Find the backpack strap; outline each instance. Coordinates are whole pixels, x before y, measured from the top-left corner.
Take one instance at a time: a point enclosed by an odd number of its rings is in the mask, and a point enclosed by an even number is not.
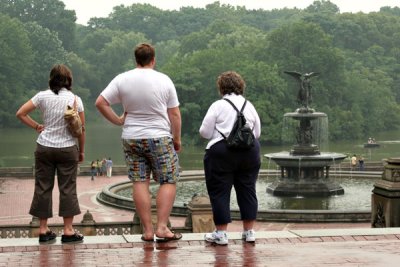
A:
[[[238,116],[242,113],[246,105],[247,101],[247,99],[245,99],[245,101],[240,111],[237,108],[229,99],[225,98],[222,99],[226,100],[229,104],[230,103],[232,107],[236,110]],[[226,138],[226,137],[223,133],[218,130],[217,130],[224,138],[225,140]]]
[[[242,113],[246,105],[247,101],[245,98],[245,101],[240,111],[239,111],[235,105],[230,100],[226,98],[222,98],[225,100],[232,105],[232,106],[237,112],[238,113]]]
[[[240,113],[243,113],[243,111],[247,103],[247,102],[246,98],[245,101],[240,111]]]

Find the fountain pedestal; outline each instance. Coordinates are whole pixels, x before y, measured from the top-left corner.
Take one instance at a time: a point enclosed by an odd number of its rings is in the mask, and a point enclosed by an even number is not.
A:
[[[382,180],[378,180],[374,185],[371,207],[371,223],[373,228],[388,227],[400,227],[400,158],[390,158],[384,161],[384,171],[382,175]]]
[[[267,192],[275,196],[294,197],[325,197],[335,195],[340,195],[344,194],[344,189],[339,185],[329,180],[329,170],[332,165],[340,163],[346,156],[338,153],[321,153],[317,155],[309,156],[293,155],[288,152],[281,152],[277,153],[266,154],[265,157],[272,160],[278,165],[280,166],[281,172],[280,179],[273,183],[267,186]]]

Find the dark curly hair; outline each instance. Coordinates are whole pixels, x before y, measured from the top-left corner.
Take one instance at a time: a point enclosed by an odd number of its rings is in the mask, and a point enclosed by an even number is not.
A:
[[[49,81],[49,86],[52,91],[56,94],[63,88],[67,88],[65,89],[70,90],[72,89],[72,81],[73,79],[71,70],[66,66],[62,64],[56,64],[58,65],[54,65],[50,72]]]
[[[228,71],[223,73],[218,77],[217,82],[217,86],[221,95],[223,95],[233,93],[237,95],[243,95],[245,88],[245,82],[241,76],[237,73],[233,71]]]

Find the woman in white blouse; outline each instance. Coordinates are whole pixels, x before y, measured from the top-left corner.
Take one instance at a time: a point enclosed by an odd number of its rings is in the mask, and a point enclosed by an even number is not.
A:
[[[256,140],[253,148],[246,150],[234,150],[227,148],[225,138],[221,135],[228,136],[236,119],[237,112],[225,99],[221,99],[214,102],[209,108],[204,118],[199,131],[201,136],[209,140],[204,157],[204,165],[206,184],[212,207],[213,213],[213,217],[216,228],[214,232],[205,234],[205,240],[211,242],[221,245],[228,245],[228,238],[226,232],[228,224],[231,222],[230,211],[230,198],[232,186],[235,188],[237,200],[243,223],[243,229],[242,238],[247,242],[255,242],[255,235],[253,229],[258,209],[258,203],[256,193],[256,182],[260,166],[260,146],[258,140],[261,131],[260,120],[257,112],[252,104],[248,100],[243,113],[249,126],[253,131]],[[221,73],[217,80],[217,84],[220,95],[224,98],[229,99],[240,111],[245,101],[243,95],[245,87],[245,83],[241,76],[237,73],[232,71]]]
[[[79,206],[76,189],[76,181],[77,177],[78,163],[84,161],[85,131],[77,140],[71,135],[67,129],[67,125],[64,119],[64,115],[67,105],[72,106],[76,103],[77,109],[83,125],[85,121],[83,104],[81,98],[71,92],[72,86],[72,73],[66,65],[55,65],[50,72],[49,83],[49,89],[39,92],[31,99],[21,106],[16,115],[22,122],[33,129],[39,134],[36,141],[37,145],[35,153],[35,187],[33,199],[29,213],[34,216],[39,218],[40,223],[39,242],[43,243],[55,241],[57,234],[50,230],[47,223],[48,219],[53,216],[52,209],[52,192],[55,180],[55,175],[57,172],[57,180],[60,193],[58,215],[64,218],[64,229],[61,241],[63,243],[82,242],[83,238],[81,234],[75,232],[72,225],[74,216],[81,213]],[[43,123],[38,123],[28,115],[37,108],[42,114]]]

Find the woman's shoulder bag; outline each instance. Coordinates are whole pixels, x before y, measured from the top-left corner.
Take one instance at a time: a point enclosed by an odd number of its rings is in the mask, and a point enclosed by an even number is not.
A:
[[[67,128],[69,132],[70,132],[72,136],[77,138],[81,136],[82,134],[82,124],[77,108],[77,97],[75,96],[74,104],[73,107],[72,107],[68,105],[64,114],[64,118],[67,124]]]

